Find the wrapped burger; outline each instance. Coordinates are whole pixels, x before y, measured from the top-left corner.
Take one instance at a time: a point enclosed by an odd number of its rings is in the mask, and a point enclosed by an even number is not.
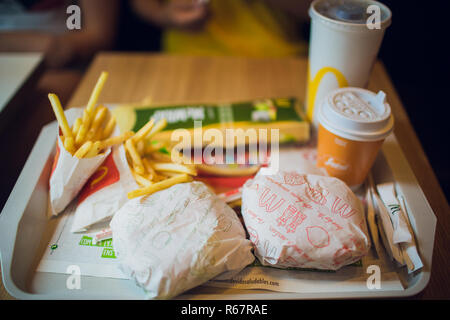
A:
[[[131,199],[114,215],[110,224],[113,234],[113,243],[122,271],[144,289],[149,299],[168,299],[199,285],[225,272],[238,272],[254,261],[251,243],[246,238],[244,229],[235,212],[214,194],[203,182],[193,182],[176,184],[167,189],[154,193],[149,196]]]
[[[282,268],[309,268],[329,270],[335,270],[359,260],[369,252],[370,244],[363,208],[359,200],[345,183],[336,178],[318,175],[301,173],[297,171],[280,171],[274,175],[266,175],[258,174],[244,185],[242,193],[242,215],[251,240],[255,248],[255,254],[262,264]]]

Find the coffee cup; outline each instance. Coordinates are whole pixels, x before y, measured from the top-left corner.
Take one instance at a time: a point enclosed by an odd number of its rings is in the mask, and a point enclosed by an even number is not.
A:
[[[336,177],[344,181],[353,189],[358,188],[365,180],[374,162],[384,140],[393,130],[394,121],[389,104],[386,101],[386,94],[382,91],[375,93],[362,88],[347,87],[334,90],[323,99],[318,111],[318,125],[317,166],[325,169],[329,175]]]

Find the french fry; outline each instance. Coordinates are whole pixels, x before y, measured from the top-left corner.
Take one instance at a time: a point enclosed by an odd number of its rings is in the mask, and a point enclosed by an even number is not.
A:
[[[146,137],[151,131],[154,125],[154,119],[152,118],[151,120],[147,122],[144,126],[139,129],[133,137],[132,139],[134,143],[137,143],[139,141],[140,141]]]
[[[157,133],[163,129],[167,126],[167,121],[164,117],[163,119],[161,119],[155,124],[150,132],[146,137],[146,139],[150,139]]]
[[[149,155],[151,159],[162,162],[171,162],[171,156],[167,154],[163,153],[156,151],[158,152],[154,152]]]
[[[179,175],[181,173],[173,172],[166,171],[164,172],[158,172],[158,176],[163,178],[164,179]]]
[[[94,140],[97,135],[99,129],[105,118],[107,114],[108,110],[106,107],[102,106],[98,108],[96,112],[90,128],[87,134],[86,140]]]
[[[133,163],[130,155],[129,152],[126,151],[126,147],[125,149],[125,153],[127,161],[128,165],[129,163],[130,168],[132,167],[132,163]]]
[[[132,137],[134,133],[132,131],[128,131],[118,136],[113,137],[100,141],[100,148],[103,149],[110,147],[114,145],[122,143]]]
[[[150,195],[158,191],[160,191],[168,188],[176,184],[187,182],[192,180],[192,179],[189,175],[185,174],[181,174],[164,180],[153,184],[147,187],[146,187],[131,191],[127,194],[128,198],[131,199],[141,196],[145,196]]]
[[[93,144],[92,141],[87,141],[75,152],[74,156],[78,158],[82,158],[88,153],[91,148]]]
[[[48,96],[49,99],[59,125],[63,134],[66,138],[69,137],[73,137],[71,128],[69,126],[59,99],[57,95],[52,93],[51,92]]]
[[[108,72],[103,71],[100,75],[94,88],[92,92],[86,108],[89,114],[93,114],[94,108],[98,100],[100,94],[108,77]]]
[[[145,175],[145,169],[143,165],[135,164],[133,164],[133,169],[138,173],[142,175]]]
[[[153,184],[152,182],[136,172],[137,171],[131,170],[134,178],[135,178],[136,182],[142,186],[147,187]]]
[[[103,122],[108,113],[108,109],[104,106],[100,106],[96,111],[93,121],[91,125],[91,129],[97,130]]]
[[[102,90],[108,76],[108,72],[102,72],[92,92],[85,110],[85,112],[83,115],[83,124],[85,124],[85,126],[89,131],[89,129],[94,118],[95,112],[95,106],[98,100],[98,98]]]
[[[114,145],[122,143],[133,136],[135,132],[128,132],[116,137],[110,137],[116,125],[116,121],[105,106],[96,106],[97,102],[108,76],[108,72],[102,72],[99,77],[81,117],[76,119],[72,127],[69,126],[59,99],[57,95],[52,93],[48,94],[49,99],[57,120],[62,133],[61,138],[65,149],[73,155],[79,158],[88,157],[94,157],[104,149]]]
[[[133,166],[137,173],[142,174],[146,173],[145,172],[144,165],[143,166],[142,160],[139,154],[136,149],[132,139],[128,139],[125,143],[126,150],[127,150],[132,160]]]
[[[153,177],[153,181],[155,182],[159,182],[165,180],[169,177],[168,175],[158,174],[157,174]],[[178,173],[177,175],[179,175]]]
[[[103,131],[102,128],[99,128],[99,131],[98,129],[93,137],[93,140],[97,141],[101,141],[102,139],[102,135]]]
[[[86,108],[83,110],[82,121],[82,125],[83,123],[88,130],[92,121],[93,114],[91,114]],[[92,112],[94,113],[96,111]]]
[[[98,155],[101,149],[100,150],[100,146],[101,142],[99,141],[95,141],[90,149],[86,154],[86,155],[83,157],[88,158],[94,157]]]
[[[76,137],[75,140],[76,145],[82,145],[85,141],[85,140],[87,133],[88,128],[86,127],[85,123],[83,123],[81,124]]]
[[[147,158],[143,157],[145,158],[142,158],[142,161],[144,165],[145,170],[147,171],[149,175],[149,179],[152,180],[153,180],[153,178],[157,176],[156,172],[155,171]]]
[[[73,137],[68,137],[64,139],[64,147],[69,153],[73,154],[76,150]]]
[[[148,138],[160,131],[167,125],[167,121],[163,119],[154,124],[154,120],[152,119],[140,129],[140,130],[125,141],[126,158],[135,180],[142,188],[130,192],[127,196],[131,199],[139,196],[146,195],[165,189],[175,184],[192,181],[192,176],[198,175],[194,166],[172,163],[169,150],[160,150],[165,147],[163,143],[157,143],[149,142]],[[160,162],[154,163],[150,162],[156,159]]]
[[[82,119],[81,118],[77,118],[75,121],[74,126],[73,124],[72,131],[73,137],[76,137],[80,127],[82,123]]]
[[[187,174],[196,176],[197,174],[196,170],[195,169],[181,164],[171,163],[153,163],[152,166],[154,170],[159,171],[164,171],[181,173],[185,173]]]
[[[108,121],[105,126],[101,135],[101,139],[107,139],[112,133],[115,127],[116,123],[115,117],[111,115],[110,119]]]
[[[138,142],[137,140],[136,146],[137,152],[138,150],[139,155],[143,156],[144,155],[145,147],[145,142],[143,140],[139,140]]]

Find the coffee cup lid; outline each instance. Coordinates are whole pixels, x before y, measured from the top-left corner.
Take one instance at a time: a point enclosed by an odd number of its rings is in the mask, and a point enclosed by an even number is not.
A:
[[[320,106],[318,116],[319,123],[327,130],[337,135],[351,140],[362,141],[374,141],[381,140],[387,137],[393,129],[393,118],[389,104],[386,101],[386,95],[382,90],[376,94],[366,89],[349,87],[345,87],[332,91],[325,97]]]

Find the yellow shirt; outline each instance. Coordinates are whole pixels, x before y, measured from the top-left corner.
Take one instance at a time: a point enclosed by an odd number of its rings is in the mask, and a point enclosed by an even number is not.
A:
[[[237,55],[255,57],[268,57],[287,56],[301,54],[306,54],[307,48],[306,43],[300,41],[293,36],[294,26],[285,15],[277,10],[270,8],[261,0],[211,0],[209,4],[211,16],[201,31],[189,31],[169,29],[163,34],[163,48],[165,52],[172,53],[204,55]]]

